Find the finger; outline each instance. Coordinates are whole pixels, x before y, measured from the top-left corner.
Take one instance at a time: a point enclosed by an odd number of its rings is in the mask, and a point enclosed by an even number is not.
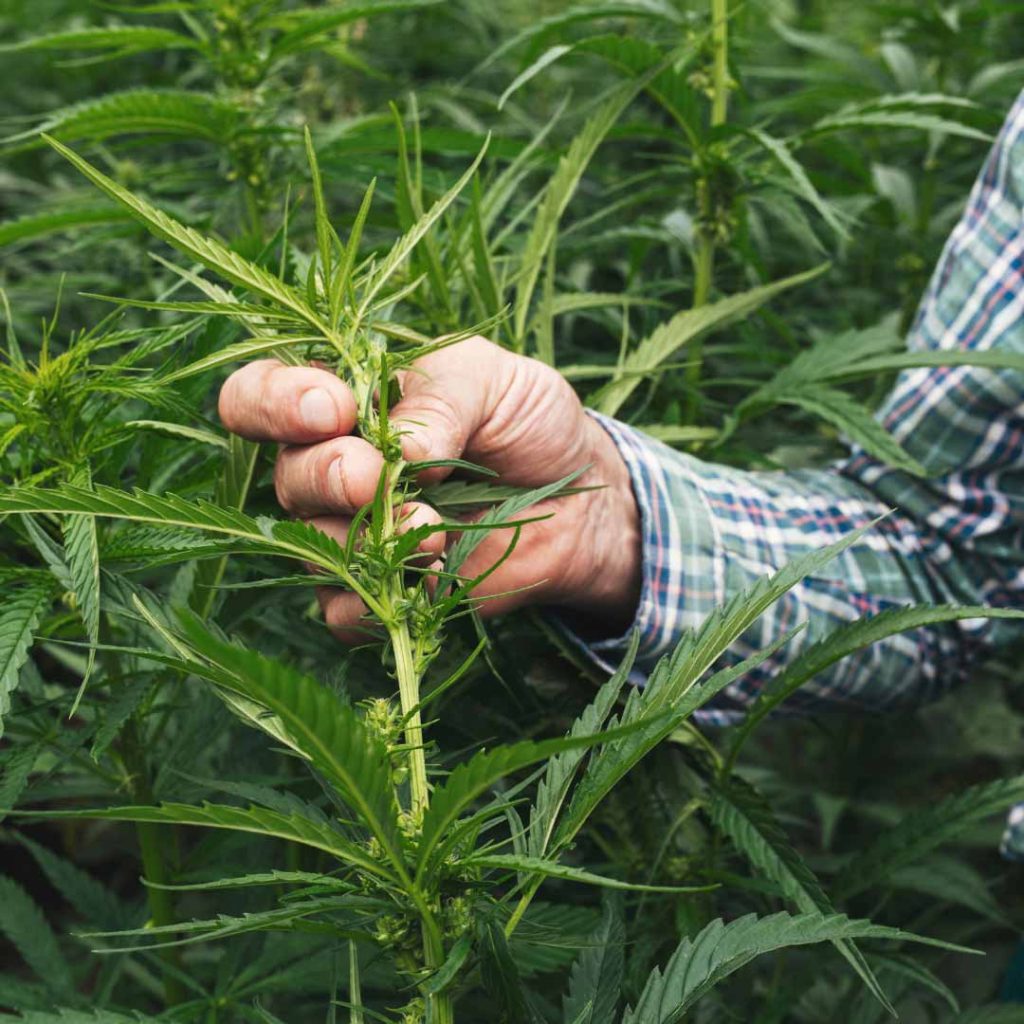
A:
[[[369,616],[367,607],[358,595],[349,591],[326,587],[317,587],[317,596],[326,625],[333,636],[344,644],[354,645],[367,642],[375,636],[375,631],[380,627]]]
[[[274,469],[274,482],[278,502],[284,510],[293,515],[305,516],[326,513],[353,514],[374,499],[384,461],[381,453],[368,442],[355,436],[344,436],[308,446],[285,448],[279,454]]]
[[[468,580],[485,576],[470,592],[479,612],[484,617],[499,615],[528,604],[556,604],[560,601],[562,581],[550,578],[550,567],[561,565],[570,565],[580,547],[581,538],[564,529],[564,522],[555,526],[557,515],[547,519],[526,523],[519,529],[518,538],[512,528],[501,528],[488,533],[458,570],[460,577]],[[522,514],[528,518],[556,510],[545,501]],[[506,558],[513,543],[514,547],[511,556]]]
[[[317,596],[329,630],[342,642],[351,644],[364,643],[374,635],[375,624],[368,616],[367,606],[357,594],[337,587],[317,587]],[[403,533],[420,526],[437,524],[442,521],[436,510],[422,503],[410,502],[403,506],[399,512],[398,531]],[[417,546],[418,555],[416,562],[426,567],[440,569],[439,556],[444,552],[445,536],[441,531],[427,535]],[[343,546],[346,542],[351,525],[350,517],[315,517],[308,522]],[[321,571],[315,566],[309,566],[312,572]]]
[[[286,366],[276,360],[260,360],[249,364],[234,372],[222,386],[219,401],[220,418],[227,429],[251,440],[306,444],[349,433],[356,423],[357,413],[355,400],[349,388],[331,372],[319,368]]]
[[[443,522],[441,515],[432,507],[420,502],[408,502],[401,507],[396,518],[396,530],[401,536],[421,527],[436,527]],[[446,544],[446,531],[434,530],[424,533],[416,547],[416,562],[421,565],[434,563],[443,555]],[[306,521],[342,545],[346,545],[352,519],[348,516],[317,516]],[[309,565],[311,571],[325,571],[316,566]],[[364,520],[359,531],[364,532],[367,526]]]
[[[426,504],[419,502],[409,502],[403,505],[399,513],[398,526],[399,533],[404,534],[421,527],[435,527],[443,521],[437,510]],[[446,547],[446,535],[444,531],[436,530],[425,535],[419,542],[416,549],[418,554],[416,561],[418,565],[431,564],[440,558]]]
[[[312,526],[329,537],[343,547],[345,546],[349,535],[352,519],[348,516],[320,516],[303,520],[306,525]],[[331,574],[330,570],[319,564],[312,562],[303,562],[304,566],[310,574],[323,576]]]
[[[317,598],[324,616],[325,623],[332,634],[343,643],[350,644],[366,643],[374,624],[369,618],[367,606],[357,594],[337,587],[316,587]],[[310,524],[343,546],[348,536],[351,520],[347,517],[318,517],[308,520]]]
[[[464,452],[471,437],[487,420],[514,371],[514,358],[492,343],[481,337],[474,337],[434,352],[422,358],[401,375],[402,399],[392,411],[391,420],[402,433],[403,454],[409,461],[429,461],[458,458]],[[427,480],[442,479],[450,470],[435,469],[423,474]]]

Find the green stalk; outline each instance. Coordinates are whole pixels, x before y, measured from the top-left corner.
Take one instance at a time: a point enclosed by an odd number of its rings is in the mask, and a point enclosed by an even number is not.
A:
[[[395,658],[400,700],[405,727],[404,739],[408,748],[410,792],[410,810],[414,819],[420,821],[429,803],[422,724],[418,706],[420,702],[420,685],[407,624],[404,620],[388,628],[389,636]]]
[[[173,826],[155,824],[150,822],[138,822],[135,827],[145,878],[160,887],[171,881],[165,854]],[[155,802],[148,776],[136,723],[132,720],[125,729],[125,741],[123,751],[124,762],[131,779],[131,790],[133,801],[138,804],[151,805]],[[180,968],[180,950],[173,948],[157,950],[157,955],[164,963],[163,977],[165,1005],[169,1008],[183,1001],[185,992],[174,971]],[[150,916],[155,927],[168,926],[176,922],[172,891],[147,885],[146,890]]]
[[[420,676],[415,652],[405,613],[398,610],[405,594],[404,576],[400,569],[391,582],[384,619],[395,662],[409,768],[410,815],[417,828],[429,805],[429,795],[420,705]],[[432,973],[443,965],[445,958],[443,936],[429,899],[413,884],[411,895],[420,912],[423,956],[424,965]],[[397,533],[394,495],[404,464],[401,460],[390,465],[383,496],[384,510],[383,534],[385,541]],[[454,1013],[450,994],[444,992],[427,995],[428,1019],[434,1024],[454,1024]]]
[[[717,126],[725,123],[727,117],[728,97],[728,0],[711,0],[713,68],[711,126]]]
[[[349,940],[348,945],[349,975],[349,1000],[352,1005],[350,1013],[350,1024],[365,1024],[362,1002],[361,987],[361,982],[356,944],[353,940]]]
[[[420,681],[407,622],[403,619],[387,628],[395,658],[400,700],[404,722],[404,740],[408,749],[410,796],[410,813],[414,821],[419,823],[429,804],[422,722],[418,708],[420,701]],[[423,957],[424,966],[431,972],[438,970],[445,961],[443,938],[434,913],[422,894],[414,894],[420,910]],[[434,1024],[454,1024],[453,1006],[448,992],[428,994],[429,1020]],[[402,580],[398,580],[396,589],[400,589]]]
[[[715,247],[715,221],[717,214],[712,185],[706,166],[697,185],[697,193],[699,214],[694,257],[695,276],[692,306],[698,308],[708,303],[713,286]],[[728,61],[728,0],[711,0],[711,22],[712,68],[710,125],[712,129],[723,125],[727,120],[729,84]],[[687,394],[686,405],[687,409],[686,422],[691,423],[695,420],[699,401],[699,390],[703,359],[703,340],[699,337],[691,341],[689,358],[686,372]]]
[[[505,926],[505,937],[511,937],[540,887],[543,881],[543,876],[535,876],[528,884],[511,916]]]

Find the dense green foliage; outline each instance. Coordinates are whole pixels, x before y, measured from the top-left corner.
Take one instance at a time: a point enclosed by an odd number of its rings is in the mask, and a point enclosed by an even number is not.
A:
[[[820,551],[738,596],[659,664],[643,691],[596,677],[540,615],[481,625],[458,570],[481,533],[466,530],[448,553],[442,585],[428,591],[394,511],[419,488],[387,419],[396,371],[447,338],[478,331],[560,368],[591,404],[705,458],[764,468],[823,463],[846,436],[913,473],[920,469],[873,421],[870,407],[905,360],[900,337],[1004,111],[1024,77],[1024,14],[996,0],[947,5],[636,0],[593,2],[189,0],[131,4],[7,0],[0,13],[5,90],[0,100],[0,244],[6,341],[0,367],[0,839],[1,1009],[29,1021],[477,1021],[662,1024],[672,1021],[883,1021],[1024,1021],[1024,1011],[993,1005],[1023,915],[1020,872],[996,858],[1001,811],[1023,797],[1020,681],[996,665],[936,707],[873,720],[785,721],[767,712],[836,659],[893,632],[985,611],[920,607],[839,631],[789,669],[744,728],[702,735],[691,715],[745,668],[714,671],[721,652],[776,599],[836,553]],[[226,435],[215,417],[215,392],[228,368],[265,354],[334,366],[358,395],[361,433],[385,454],[385,471],[359,541],[342,546],[275,509],[270,452]],[[351,652],[330,641],[312,601],[310,567],[362,595],[382,627],[383,641]],[[487,505],[492,529],[573,482],[526,494],[476,474],[423,492],[448,519]]]

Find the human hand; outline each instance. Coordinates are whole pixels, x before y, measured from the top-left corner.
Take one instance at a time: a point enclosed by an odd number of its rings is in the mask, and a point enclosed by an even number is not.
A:
[[[482,614],[498,614],[527,603],[555,605],[594,617],[608,630],[626,626],[633,616],[640,590],[640,520],[627,468],[607,432],[585,413],[574,391],[557,371],[540,362],[507,351],[479,336],[432,352],[398,375],[403,397],[389,416],[402,435],[403,456],[410,461],[462,458],[494,470],[506,484],[537,488],[589,466],[573,484],[596,489],[534,505],[521,518],[554,513],[547,519],[525,523],[513,554],[473,590]],[[219,400],[220,417],[227,429],[249,439],[282,443],[275,469],[275,489],[284,511],[308,520],[329,535],[343,541],[352,515],[373,499],[383,462],[381,454],[367,441],[351,433],[356,423],[356,401],[346,384],[329,371],[312,367],[290,367],[273,360],[259,360],[238,370],[225,381]],[[319,597],[328,627],[341,639],[352,642],[363,636],[358,626],[367,609],[356,595],[336,588],[320,588]],[[494,565],[506,551],[510,534],[501,528],[488,534],[459,570],[471,579]],[[424,504],[411,503],[405,507],[405,526],[441,521],[436,511]],[[445,534],[435,533],[420,546],[426,559],[438,559],[445,547]],[[451,470],[437,467],[420,474],[423,482],[440,481]]]

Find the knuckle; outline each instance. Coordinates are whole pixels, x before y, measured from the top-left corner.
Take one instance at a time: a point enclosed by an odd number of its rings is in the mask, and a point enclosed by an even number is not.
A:
[[[461,449],[462,425],[460,411],[453,398],[447,390],[439,389],[424,393],[419,397],[418,404],[420,408],[429,418],[430,431],[436,452],[454,452]]]
[[[347,630],[357,623],[359,618],[359,608],[352,599],[354,595],[347,592],[336,592],[324,600],[322,604],[325,622],[331,630]]]
[[[476,333],[458,344],[465,347],[465,351],[474,351],[492,356],[505,351],[492,341],[484,336]]]
[[[231,374],[223,384],[218,399],[218,414],[224,426],[232,432],[237,432],[255,425],[247,422],[247,411],[254,410],[257,421],[263,420],[260,414],[266,389],[267,379],[277,367],[282,366],[277,360],[258,360],[242,367]],[[258,421],[257,426],[263,425]]]
[[[292,514],[298,511],[288,479],[290,457],[286,452],[282,452],[275,463],[273,474],[273,483],[278,504],[287,514]]]
[[[237,393],[238,387],[237,375],[233,374],[225,382],[221,388],[218,398],[218,415],[221,422],[228,431],[237,432],[239,422],[236,415],[237,411],[238,399]]]
[[[317,496],[325,506],[330,506],[340,503],[347,504],[347,492],[345,465],[344,460],[339,458],[337,452],[332,446],[322,445],[321,450],[309,460],[307,484],[311,492]]]
[[[301,427],[297,400],[289,385],[288,376],[280,371],[288,369],[284,365],[277,363],[267,369],[258,407],[258,414],[261,424],[267,432],[274,433],[284,430],[290,433]]]

